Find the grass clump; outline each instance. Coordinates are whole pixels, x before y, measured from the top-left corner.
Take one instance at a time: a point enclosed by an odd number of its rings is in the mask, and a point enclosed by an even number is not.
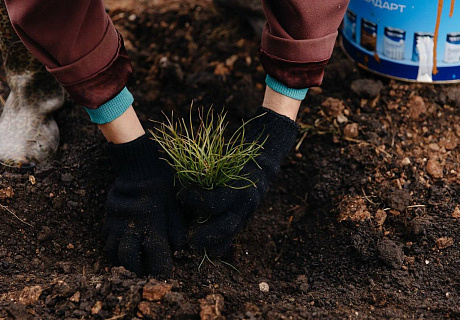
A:
[[[241,189],[255,185],[256,181],[251,181],[248,173],[241,173],[242,169],[249,162],[254,160],[259,155],[265,141],[259,142],[257,138],[253,143],[245,141],[246,135],[245,126],[250,120],[242,124],[229,139],[225,139],[224,134],[228,124],[225,120],[227,113],[223,111],[215,115],[211,107],[205,114],[204,108],[199,108],[199,124],[196,130],[193,128],[191,112],[188,122],[182,118],[175,120],[173,114],[162,123],[154,121],[160,126],[154,130],[150,130],[154,140],[158,142],[165,151],[168,156],[165,160],[175,169],[177,178],[182,185],[196,184],[205,189],[212,189],[218,186],[224,186]],[[238,181],[245,181],[245,184],[238,184],[239,188],[233,185]]]

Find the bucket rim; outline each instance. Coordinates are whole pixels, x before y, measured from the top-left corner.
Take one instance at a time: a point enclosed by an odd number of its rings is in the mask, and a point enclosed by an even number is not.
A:
[[[346,50],[343,44],[343,35],[339,35],[339,44],[342,51],[343,52],[344,52],[348,59],[352,60],[355,63],[361,68],[372,73],[377,75],[383,77],[400,81],[412,83],[427,84],[440,84],[438,85],[447,84],[455,84],[460,83],[460,79],[451,80],[433,81],[429,82],[425,81],[421,81],[393,76],[382,73],[369,68],[361,63],[352,58]]]

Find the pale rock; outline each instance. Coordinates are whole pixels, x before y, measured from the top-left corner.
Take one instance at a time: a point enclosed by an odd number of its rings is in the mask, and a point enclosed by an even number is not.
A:
[[[262,283],[259,283],[259,289],[260,291],[265,293],[269,292],[269,287],[268,283],[264,282],[260,282]]]

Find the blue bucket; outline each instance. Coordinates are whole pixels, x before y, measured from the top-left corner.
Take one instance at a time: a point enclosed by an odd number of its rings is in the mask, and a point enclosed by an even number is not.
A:
[[[422,82],[460,82],[460,0],[396,0],[351,0],[344,21],[342,36],[342,45],[345,52],[361,66],[369,70],[382,75],[403,80]]]

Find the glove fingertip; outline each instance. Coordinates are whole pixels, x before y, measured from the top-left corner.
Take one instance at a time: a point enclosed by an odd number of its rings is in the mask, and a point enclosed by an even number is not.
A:
[[[169,236],[172,249],[178,251],[176,250],[180,250],[185,249],[187,241],[185,230],[184,232],[179,232],[171,231]]]
[[[142,238],[139,236],[129,235],[124,237],[120,242],[118,248],[118,252],[120,264],[127,269],[135,273],[138,277],[142,277],[144,275],[143,268],[141,260],[142,250]]]
[[[144,253],[145,251],[144,262],[146,271],[151,275],[155,277],[160,277],[165,278],[169,277],[172,273],[172,262],[171,253],[169,247],[164,238],[159,238],[154,235],[150,234],[144,241]]]

